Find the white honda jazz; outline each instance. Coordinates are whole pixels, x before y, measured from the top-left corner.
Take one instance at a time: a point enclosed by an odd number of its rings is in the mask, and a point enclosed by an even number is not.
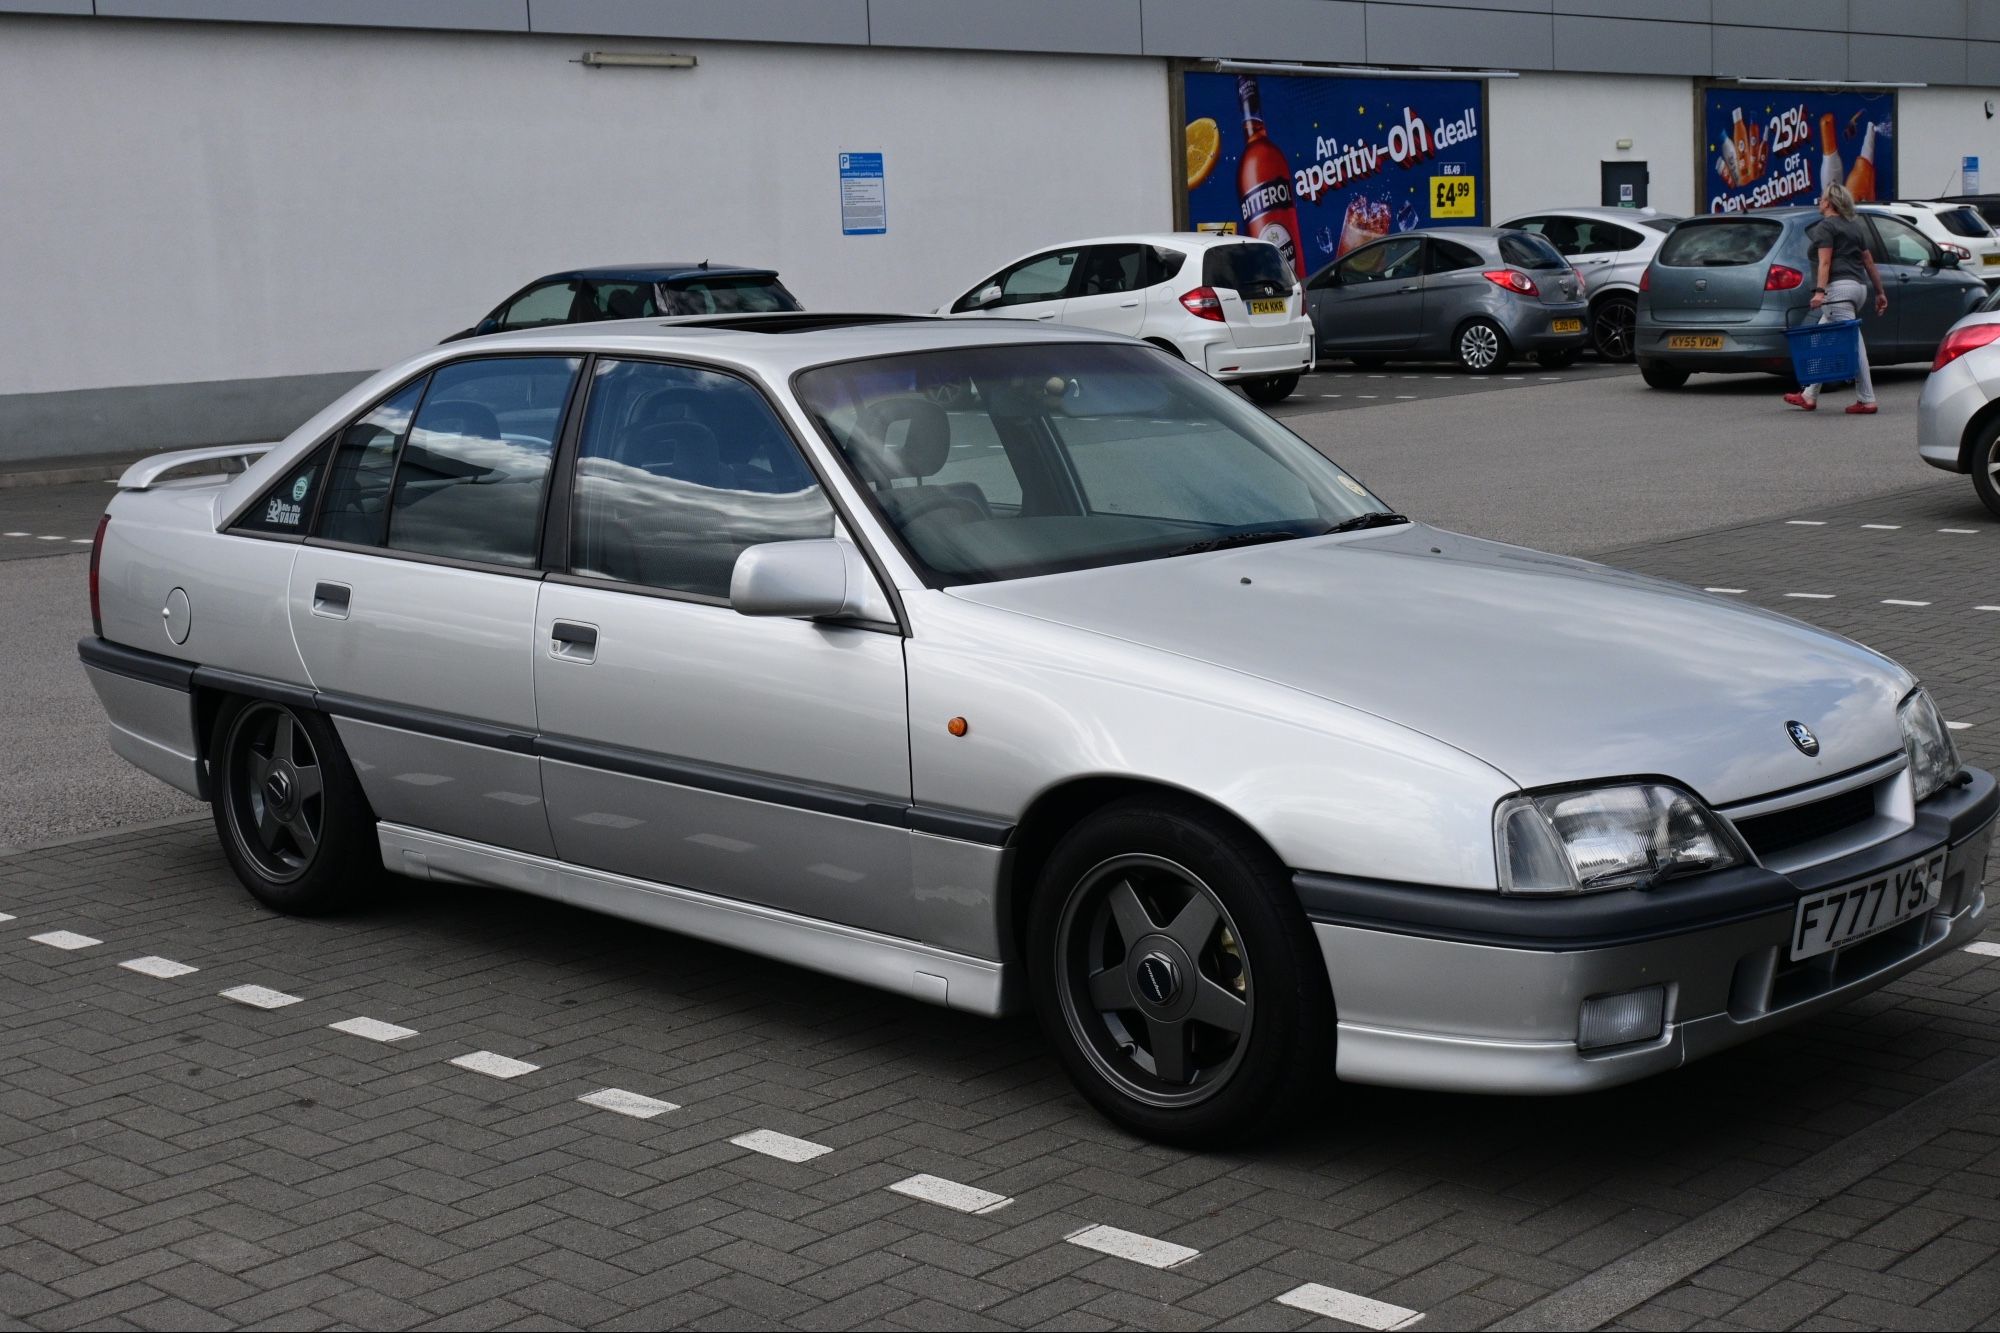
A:
[[[1171,352],[1223,382],[1237,384],[1257,403],[1275,403],[1289,396],[1314,360],[1313,332],[1301,288],[1277,246],[1228,234],[1162,233],[1106,237],[1062,243],[1016,259],[978,282],[936,313],[949,316],[1029,319],[1095,328],[1143,339]]]

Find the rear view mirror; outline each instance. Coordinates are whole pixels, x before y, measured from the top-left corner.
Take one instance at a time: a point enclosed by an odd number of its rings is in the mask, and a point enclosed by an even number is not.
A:
[[[733,609],[743,615],[805,618],[881,620],[890,619],[885,601],[864,558],[850,542],[835,538],[764,543],[747,547],[738,556],[732,571],[730,598]]]

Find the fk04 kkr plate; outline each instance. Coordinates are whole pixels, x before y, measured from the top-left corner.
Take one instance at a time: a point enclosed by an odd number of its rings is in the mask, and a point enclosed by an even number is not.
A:
[[[1878,876],[1804,898],[1797,905],[1789,959],[1796,961],[1823,954],[1908,920],[1936,906],[1940,899],[1947,852],[1940,850]]]
[[[1287,312],[1287,303],[1285,299],[1268,299],[1252,300],[1249,304],[1251,315],[1268,315],[1275,314],[1282,315]]]

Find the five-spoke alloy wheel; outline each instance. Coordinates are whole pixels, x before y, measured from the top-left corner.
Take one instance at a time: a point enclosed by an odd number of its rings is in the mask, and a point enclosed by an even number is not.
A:
[[[239,878],[256,898],[279,911],[306,914],[336,910],[353,902],[373,884],[381,868],[372,817],[331,726],[321,715],[270,700],[229,699],[216,718],[210,750],[212,801],[223,848]]]

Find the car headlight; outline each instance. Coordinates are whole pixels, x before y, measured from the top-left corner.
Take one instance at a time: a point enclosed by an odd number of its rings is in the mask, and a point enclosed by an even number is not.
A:
[[[1911,693],[1898,708],[1898,716],[1916,801],[1922,801],[1935,794],[1949,783],[1959,771],[1960,762],[1948,730],[1927,692],[1920,688]]]
[[[1684,789],[1657,783],[1635,783],[1538,795],[1520,795],[1501,801],[1494,815],[1500,890],[1517,894],[1574,894],[1653,885],[1667,878],[1732,866],[1744,860],[1739,842],[1727,826]]]

